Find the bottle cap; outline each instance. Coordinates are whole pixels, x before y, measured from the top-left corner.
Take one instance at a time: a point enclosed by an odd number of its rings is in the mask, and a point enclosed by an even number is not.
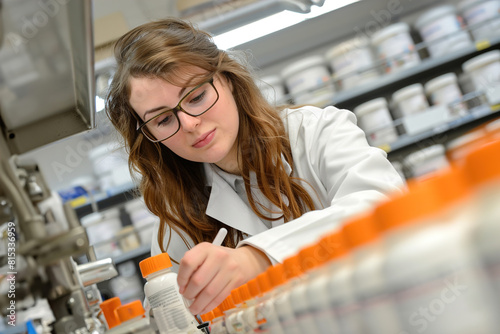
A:
[[[493,141],[469,153],[465,158],[465,167],[468,179],[475,185],[482,185],[495,179],[500,179],[500,161],[498,157],[500,156],[500,141]]]
[[[238,288],[239,292],[240,295],[243,301],[245,302],[253,298],[250,292],[248,284],[244,284]]]
[[[102,311],[109,329],[110,329],[120,324],[120,321],[115,311],[120,305],[121,307],[121,302],[119,297],[114,297],[104,301],[99,305]]]
[[[200,315],[201,320],[204,322],[210,322],[214,317],[213,313],[214,312],[210,311],[204,314]]]
[[[119,306],[116,310],[117,315],[120,321],[123,322],[140,316],[144,318],[145,312],[141,302],[137,300],[130,303]]]
[[[344,225],[343,230],[349,248],[355,248],[374,241],[379,237],[379,232],[376,227],[374,217],[372,213],[359,216],[349,221]]]
[[[250,279],[247,283],[249,289],[250,295],[254,298],[258,297],[260,294],[260,290],[259,285],[256,278]]]
[[[271,285],[267,272],[268,271],[261,273],[256,277],[261,294],[264,294],[272,289]]]
[[[213,319],[218,318],[223,316],[223,312],[222,311],[219,307],[220,306],[216,307],[212,310],[212,312],[214,317],[213,318]]]
[[[155,256],[150,257],[144,260],[140,261],[139,265],[141,270],[142,275],[144,278],[151,274],[163,269],[166,269],[172,267],[172,264],[168,253],[162,253]]]
[[[320,261],[318,253],[318,248],[316,245],[312,245],[304,248],[300,250],[298,254],[300,262],[303,272],[306,272],[311,270],[317,267],[321,264]]]
[[[239,287],[237,288],[236,288],[231,291],[231,295],[233,302],[237,305],[241,304],[243,301],[241,296],[240,293]]]
[[[302,274],[302,269],[298,255],[295,255],[288,258],[286,258],[283,262],[287,278],[290,279],[298,276]]]
[[[225,299],[221,304],[219,307],[223,313],[234,308],[236,308],[236,306],[233,301],[231,295],[230,295],[225,298]]]
[[[319,242],[319,247],[324,250],[326,259],[325,261],[330,261],[342,257],[348,253],[348,249],[345,240],[344,233],[345,232],[341,229],[322,237]]]
[[[281,285],[287,281],[287,279],[284,267],[285,266],[281,263],[275,264],[277,265],[272,266],[267,269],[269,276],[270,281],[273,287],[277,287],[277,286]]]

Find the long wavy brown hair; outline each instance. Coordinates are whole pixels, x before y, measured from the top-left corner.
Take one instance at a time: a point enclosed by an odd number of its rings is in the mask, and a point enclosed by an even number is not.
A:
[[[189,242],[178,232],[184,232],[196,244],[205,241],[211,242],[221,227],[228,229],[228,236],[223,245],[234,248],[243,237],[242,232],[231,228],[205,214],[211,188],[207,187],[202,163],[185,160],[173,153],[163,144],[150,142],[137,129],[138,118],[129,103],[130,91],[129,78],[160,78],[178,86],[185,84],[179,78],[185,77],[186,68],[198,67],[210,75],[223,75],[233,87],[233,94],[238,110],[240,123],[237,137],[239,170],[244,180],[246,192],[251,207],[257,216],[263,219],[270,219],[264,214],[271,212],[253,198],[250,183],[250,173],[255,172],[259,188],[270,201],[280,209],[285,222],[293,219],[314,208],[313,200],[298,179],[288,175],[284,167],[281,156],[293,167],[290,143],[277,108],[269,104],[260,92],[248,67],[227,52],[217,48],[210,35],[197,29],[190,23],[174,18],[148,23],[133,29],[118,40],[114,50],[117,66],[106,100],[106,111],[112,123],[124,138],[125,146],[129,154],[129,165],[131,170],[142,175],[139,188],[150,211],[160,218],[158,241],[163,252],[166,252],[163,243],[168,228],[176,230],[189,248]],[[201,82],[207,78],[195,78]]]

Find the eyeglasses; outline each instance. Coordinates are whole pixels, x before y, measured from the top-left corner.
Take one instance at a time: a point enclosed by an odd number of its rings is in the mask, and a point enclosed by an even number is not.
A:
[[[213,83],[213,77],[211,79],[195,87],[182,97],[176,107],[162,111],[158,114],[147,120],[142,124],[137,126],[137,130],[140,130],[146,138],[152,142],[160,142],[170,138],[178,132],[180,128],[180,123],[177,113],[182,111],[190,116],[194,117],[202,115],[215,105],[219,98],[219,95]]]

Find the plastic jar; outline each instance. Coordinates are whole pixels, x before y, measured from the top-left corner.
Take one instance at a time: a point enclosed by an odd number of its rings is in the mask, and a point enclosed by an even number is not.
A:
[[[384,69],[386,73],[388,73],[417,65],[420,61],[420,58],[415,48],[414,42],[410,34],[410,27],[407,23],[401,22],[389,26],[380,30],[372,35],[371,41],[373,46],[374,46],[379,59],[384,62]]]
[[[475,130],[468,132],[450,141],[446,145],[446,152],[447,158],[450,162],[455,163],[462,163],[465,156],[472,151],[485,142],[486,138],[486,133],[484,129],[479,128]]]
[[[437,77],[427,82],[424,86],[425,92],[426,94],[434,105],[445,105],[449,107],[451,115],[454,117],[460,117],[467,114],[467,107],[462,101],[462,93],[458,84],[458,79],[456,73],[448,73]]]
[[[187,309],[182,296],[179,292],[179,288],[177,284],[177,274],[171,270],[172,264],[168,253],[162,253],[146,259],[139,263],[142,275],[147,281],[144,287],[145,295],[151,307],[157,325],[160,333],[203,333],[197,327],[198,323],[194,316]]]
[[[257,323],[259,324],[258,329],[254,332],[283,334],[285,333],[281,327],[278,315],[274,304],[275,300],[274,290],[267,271],[266,271],[259,274],[256,278],[259,287],[260,295],[257,300],[256,311]]]
[[[275,307],[281,327],[286,334],[301,334],[300,328],[297,323],[297,319],[294,312],[290,299],[290,295],[293,290],[303,282],[303,273],[298,254],[285,259],[283,262],[287,283],[284,285],[282,293],[275,299]]]
[[[445,151],[445,146],[440,144],[436,144],[420,150],[414,152],[408,155],[403,161],[405,168],[410,171],[411,177],[415,178],[424,176],[429,174],[438,170],[444,169],[449,167],[449,163],[446,156]]]
[[[472,83],[473,88],[477,91],[484,91],[491,104],[500,103],[498,100],[498,88],[500,85],[500,50],[493,50],[480,55],[468,60],[462,64],[463,71],[469,75]]]
[[[423,85],[418,83],[403,88],[393,93],[392,97],[392,101],[396,107],[392,110],[397,119],[406,116],[415,114],[426,110],[429,106],[427,99],[425,95]]]
[[[149,323],[148,319],[145,318],[145,311],[140,301],[136,300],[127,304],[122,305],[116,308],[115,312],[118,317],[120,321],[120,325],[107,332],[111,334],[126,333],[149,334],[154,332]]]
[[[285,93],[285,89],[284,85],[283,80],[279,75],[272,75],[266,76],[258,79],[257,84],[267,101],[272,104],[277,104],[284,103]]]
[[[126,203],[125,206],[125,210],[129,215],[133,225],[139,235],[140,241],[142,245],[150,245],[154,231],[154,224],[159,221],[159,218],[150,212],[146,206],[142,198],[139,199],[135,199]]]
[[[457,4],[458,8],[470,29],[472,35],[476,41],[483,40],[488,40],[496,37],[500,35],[500,0],[464,0]]]
[[[373,146],[379,146],[387,144],[390,144],[398,139],[397,131],[393,125],[393,121],[389,110],[387,100],[384,98],[378,98],[364,103],[353,109],[353,111],[358,118],[360,128],[364,130],[369,143]]]
[[[318,104],[324,102],[329,102],[332,98],[335,92],[334,86],[330,82],[331,76],[324,58],[320,56],[309,56],[293,63],[289,65],[282,70],[281,75],[284,79],[290,95],[292,95],[296,104]]]
[[[349,89],[370,81],[378,77],[379,73],[375,67],[376,65],[369,38],[363,37],[358,37],[343,42],[333,47],[326,52],[325,57],[330,63],[330,65],[333,70],[335,78],[342,89]]]
[[[470,46],[472,42],[466,30],[462,30],[462,24],[456,12],[456,8],[452,5],[445,5],[436,7],[427,11],[418,18],[415,24],[416,28],[419,32],[427,46],[428,51],[432,57],[439,57],[453,51],[461,50],[462,48]]]

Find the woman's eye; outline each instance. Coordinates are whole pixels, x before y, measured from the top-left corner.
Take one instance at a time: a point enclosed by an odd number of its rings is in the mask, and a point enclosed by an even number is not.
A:
[[[189,102],[192,103],[198,103],[202,101],[206,94],[206,92],[205,90],[201,92],[196,92],[190,97]]]
[[[159,117],[158,116],[158,120],[157,124],[158,126],[167,125],[171,122],[172,122],[173,116],[174,118],[173,114],[169,113],[164,115],[163,115]]]

